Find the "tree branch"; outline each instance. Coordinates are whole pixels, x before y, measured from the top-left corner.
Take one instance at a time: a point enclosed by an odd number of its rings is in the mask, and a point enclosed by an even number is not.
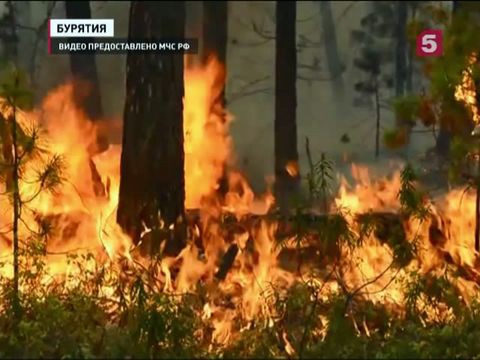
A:
[[[268,88],[264,88],[256,89],[239,93],[233,94],[227,99],[229,104],[242,98],[253,95],[262,93],[265,94],[270,94],[272,93],[268,90],[272,90],[271,89],[269,86]]]
[[[229,104],[241,98],[259,93],[267,93],[270,88],[271,87],[265,87],[257,89],[250,90],[250,88],[266,80],[270,79],[270,75],[268,75],[261,78],[252,80],[243,86],[236,92],[230,95],[231,96],[227,99]]]
[[[276,38],[276,37],[263,29],[263,25],[262,24],[262,28],[259,28],[257,24],[252,19],[252,24],[251,22],[253,32],[262,38],[266,40],[275,40]]]
[[[297,74],[297,78],[298,80],[307,81],[319,82],[332,81],[336,78],[334,77],[325,78],[321,77],[314,77],[316,76],[310,77],[301,74]]]

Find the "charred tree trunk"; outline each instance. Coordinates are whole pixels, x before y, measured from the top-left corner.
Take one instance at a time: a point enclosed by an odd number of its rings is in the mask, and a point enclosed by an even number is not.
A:
[[[331,7],[331,1],[319,1],[320,12],[322,25],[324,44],[325,42],[325,49],[328,69],[333,81],[332,83],[336,96],[344,97],[344,84],[342,74],[344,69],[339,57],[335,25],[333,19]]]
[[[203,57],[205,61],[210,55],[215,55],[222,64],[226,64],[227,33],[228,35],[228,3],[223,1],[203,1]]]
[[[225,66],[226,62],[227,34],[228,28],[227,24],[228,14],[228,3],[223,1],[203,1],[203,55],[203,61],[205,64],[210,56],[214,56],[219,60],[221,64]],[[225,88],[226,80],[225,71],[218,77],[217,81],[223,90],[214,105],[220,105],[222,109],[225,107]]]
[[[290,198],[298,192],[299,184],[299,173],[293,173],[287,171],[287,165],[292,164],[298,165],[296,114],[296,61],[296,1],[281,1],[276,3],[276,54],[275,75],[276,79],[275,90],[275,113],[274,136],[275,168],[275,192],[279,208],[283,212],[288,209]]]
[[[72,52],[70,55],[70,66],[73,79],[74,89],[74,99],[76,106],[86,114],[88,118],[94,121],[100,119],[103,115],[103,111],[101,101],[101,95],[95,58],[95,55],[76,54]],[[91,19],[90,1],[65,1],[66,17],[70,19]],[[108,147],[108,142],[106,136],[98,136],[97,140],[97,144],[92,144],[91,154],[103,151]],[[93,39],[88,40],[93,41]]]
[[[120,194],[117,221],[137,245],[145,228],[152,229],[151,234],[157,234],[161,241],[167,238],[165,253],[175,255],[183,248],[185,239],[184,214],[185,191],[184,184],[183,98],[184,92],[183,55],[148,53],[148,54],[127,54],[127,86],[124,116],[123,145],[121,160],[121,173]],[[130,12],[129,39],[183,38],[185,29],[185,12],[184,1],[164,1],[160,3],[152,2],[132,1]],[[168,228],[175,223],[173,231]]]
[[[205,65],[210,56],[215,56],[226,69],[228,29],[228,2],[224,1],[203,1],[203,52],[202,61]],[[226,72],[224,70],[218,74],[216,81],[215,88],[220,88],[222,89],[217,99],[214,100],[211,111],[219,115],[226,122],[226,115],[225,111],[226,103],[225,95],[226,81]],[[224,174],[220,180],[218,192],[220,196],[224,196],[228,190],[227,168],[224,168]]]

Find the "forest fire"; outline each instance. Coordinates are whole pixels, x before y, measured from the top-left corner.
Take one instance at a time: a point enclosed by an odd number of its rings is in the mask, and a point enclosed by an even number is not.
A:
[[[399,198],[404,180],[399,172],[389,179],[372,180],[366,167],[354,166],[352,172],[357,184],[352,189],[344,179],[327,218],[327,225],[336,223],[330,216],[341,215],[347,222],[347,230],[335,229],[337,238],[327,245],[318,229],[308,236],[288,231],[293,226],[284,226],[289,220],[275,218],[271,210],[275,198],[269,193],[257,199],[242,174],[229,170],[227,174],[229,187],[223,202],[217,198],[218,183],[233,156],[233,149],[228,129],[230,118],[225,119],[213,105],[222,89],[216,88],[218,72],[224,71],[213,58],[205,67],[191,65],[186,71],[184,108],[185,134],[186,209],[198,211],[198,218],[192,228],[187,247],[175,258],[162,258],[157,280],[165,292],[195,293],[200,283],[206,287],[202,314],[197,314],[214,327],[210,341],[224,345],[255,321],[264,319],[264,326],[270,326],[278,316],[273,304],[275,291],[285,292],[296,283],[309,282],[319,290],[315,294],[319,299],[343,292],[388,305],[400,316],[405,309],[406,296],[403,285],[413,271],[433,275],[448,274],[452,267],[462,270],[462,275],[453,280],[458,285],[459,295],[468,302],[476,294],[478,278],[476,255],[473,250],[474,197],[454,190],[438,201],[422,199],[421,203],[430,209],[429,214],[423,218],[404,213]],[[47,241],[45,252],[49,275],[69,275],[71,270],[66,254],[76,252],[93,252],[95,264],[115,264],[121,271],[124,267],[147,266],[148,260],[142,257],[117,224],[115,214],[118,201],[119,186],[120,146],[112,146],[105,152],[93,155],[91,150],[96,134],[96,127],[76,109],[72,101],[72,86],[66,85],[53,91],[36,111],[19,115],[18,121],[25,130],[33,123],[41,123],[47,133],[45,146],[49,152],[61,154],[66,164],[63,187],[56,193],[45,192],[35,196],[37,189],[28,182],[22,182],[20,192],[24,199],[33,198],[21,215],[20,239],[33,239],[31,229],[39,229],[42,224],[38,218],[47,219],[51,230],[43,240]],[[1,257],[5,260],[11,256],[11,240],[8,233],[12,214],[7,210],[0,214],[2,234]],[[315,249],[313,260],[303,264],[300,254],[302,249]],[[371,219],[370,224],[381,226],[367,232],[359,221],[361,217]],[[11,278],[11,266],[7,260],[2,268],[3,275]],[[26,168],[25,178],[35,176],[35,166]],[[288,341],[288,332],[281,334],[286,347],[294,351]],[[114,297],[114,288],[104,287],[105,295]],[[8,199],[3,197],[1,209],[9,209]],[[433,318],[448,316],[446,312],[429,314]],[[280,245],[279,234],[282,228],[287,233]],[[298,174],[297,164],[289,170]],[[233,218],[229,223],[223,219],[229,216]],[[398,249],[403,250],[403,257],[399,257]]]

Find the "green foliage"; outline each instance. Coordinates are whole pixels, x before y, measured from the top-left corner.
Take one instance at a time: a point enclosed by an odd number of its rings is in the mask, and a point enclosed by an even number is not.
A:
[[[0,76],[2,80],[0,83],[0,97],[6,99],[8,107],[16,107],[23,110],[28,110],[32,108],[33,104],[33,95],[28,82],[28,77],[26,73],[12,66],[6,68]]]
[[[419,15],[408,25],[408,37],[413,47],[418,35],[426,28],[444,27],[443,36],[443,56],[437,57],[425,57],[417,59],[422,65],[425,77],[430,81],[426,94],[410,95],[406,98],[396,99],[394,103],[395,114],[410,124],[415,124],[418,119],[425,127],[438,129],[443,128],[455,136],[464,138],[469,136],[473,115],[468,107],[461,101],[455,99],[455,89],[462,81],[464,71],[469,70],[475,82],[480,79],[478,66],[471,66],[471,54],[479,54],[480,48],[477,37],[480,29],[474,10],[467,10],[467,6],[462,3],[461,9],[452,16],[451,12],[440,3],[427,3],[418,7]],[[453,173],[457,173],[459,169],[453,169]],[[392,133],[389,140],[394,138]]]
[[[16,332],[0,334],[0,357],[31,358],[82,358],[103,357],[182,358],[199,355],[194,334],[196,317],[187,302],[178,304],[166,295],[150,296],[147,308],[131,306],[125,314],[126,323],[122,326],[110,322],[107,310],[96,298],[77,293],[70,293],[66,295],[50,294],[44,299],[29,297],[25,304],[25,312]],[[0,319],[0,323],[3,328],[13,326],[9,314],[4,314]]]
[[[418,273],[412,273],[405,285],[406,289],[406,307],[408,315],[414,321],[426,320],[430,314],[443,307],[450,308],[454,318],[460,319],[469,313],[464,312],[460,290],[454,284],[453,279],[459,275],[450,270],[440,276],[436,276],[432,274],[421,275]],[[453,317],[451,316],[439,316],[436,320],[437,323],[444,324],[450,323]]]
[[[323,225],[319,227],[319,235],[322,240],[328,248],[334,244],[339,245],[346,245],[350,247],[354,247],[358,244],[357,239],[344,215],[340,211],[328,218]]]
[[[401,188],[398,195],[403,212],[409,216],[415,217],[423,221],[430,213],[430,209],[425,201],[426,194],[416,188],[417,177],[411,165],[407,164],[402,171],[401,176]]]
[[[60,185],[63,183],[64,179],[62,175],[66,166],[63,157],[57,154],[55,154],[47,159],[43,169],[37,171],[35,182],[39,183],[40,188],[50,192],[55,193]]]
[[[377,1],[372,4],[373,10],[361,19],[361,29],[356,29],[351,32],[351,40],[360,45],[359,55],[354,60],[354,66],[360,70],[364,75],[364,79],[356,83],[354,87],[361,97],[370,96],[381,87],[390,88],[393,86],[392,76],[385,74],[383,68],[392,62],[394,57],[391,51],[391,43],[394,37],[395,7],[394,3],[383,1]],[[357,102],[362,102],[359,98]]]
[[[386,147],[393,150],[401,148],[408,143],[409,133],[408,129],[405,127],[399,127],[401,128],[396,128],[384,131],[383,137],[384,143]]]
[[[18,172],[19,181],[38,184],[38,191],[35,197],[43,191],[55,191],[62,183],[65,164],[61,156],[54,154],[50,154],[43,140],[44,134],[38,125],[18,121],[18,116],[22,111],[30,109],[33,104],[33,94],[29,87],[27,74],[11,66],[6,68],[0,76],[0,97],[5,100],[0,106],[2,112],[0,116],[0,144],[3,149],[3,157],[0,157],[0,179],[7,182],[7,190],[13,191],[12,183],[7,181],[10,174],[14,171]],[[14,170],[13,158],[9,158],[5,156],[13,151],[13,124],[16,129],[16,151],[18,155],[18,162]],[[37,177],[33,179],[24,177],[26,167],[33,167]],[[21,200],[29,203],[33,198]]]
[[[451,158],[449,170],[449,180],[454,183],[461,180],[462,171],[465,171],[467,167],[466,161],[470,152],[474,149],[474,145],[472,143],[465,140],[457,136],[452,139],[450,146],[450,150]]]
[[[394,99],[393,105],[394,111],[398,119],[399,119],[405,124],[410,126],[414,125],[415,120],[420,106],[420,99],[416,96],[410,95],[410,94]]]
[[[126,281],[111,264],[99,265],[92,269],[85,267],[96,260],[89,254],[78,256],[70,255],[72,270],[79,273],[66,279],[54,281],[50,286],[37,282],[46,274],[42,268],[35,271],[25,270],[21,277],[23,283],[22,306],[23,312],[21,321],[17,324],[11,314],[11,294],[2,290],[3,296],[0,300],[5,305],[0,312],[0,325],[2,329],[12,329],[0,333],[0,358],[122,358],[126,357],[153,358],[189,358],[203,355],[196,332],[200,324],[197,314],[199,310],[198,301],[190,296],[171,296],[149,286],[144,278],[149,275],[141,272],[132,275],[135,281]],[[110,296],[105,297],[101,289],[106,286],[114,288],[120,300],[113,302]],[[4,290],[11,287],[10,281],[4,281],[0,288]],[[66,287],[65,281],[74,281],[78,285]],[[31,253],[30,258],[42,256]]]
[[[312,163],[310,158],[310,170],[307,174],[307,182],[310,195],[312,200],[321,199],[324,203],[325,209],[323,210],[327,211],[326,205],[327,198],[330,194],[331,190],[331,183],[333,179],[333,163],[331,160],[327,159],[325,153],[322,153],[319,161]]]

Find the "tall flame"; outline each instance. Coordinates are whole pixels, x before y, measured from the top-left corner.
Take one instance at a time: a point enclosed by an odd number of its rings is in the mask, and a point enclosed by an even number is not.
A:
[[[186,208],[199,208],[203,198],[210,196],[218,187],[218,182],[223,175],[224,167],[231,155],[231,139],[229,135],[229,124],[231,120],[230,116],[225,116],[217,101],[220,97],[223,87],[219,80],[224,72],[223,66],[213,56],[204,67],[192,62],[185,73],[185,91],[184,114],[185,142]]]

